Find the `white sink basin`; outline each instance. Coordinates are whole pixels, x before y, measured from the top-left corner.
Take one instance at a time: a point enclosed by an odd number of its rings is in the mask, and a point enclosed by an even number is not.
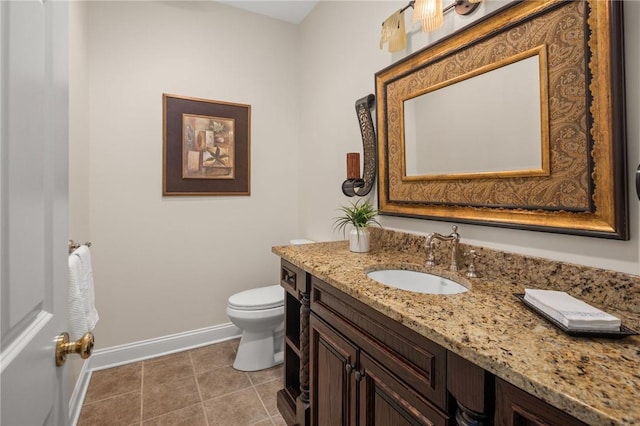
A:
[[[367,276],[372,279],[388,286],[404,290],[429,294],[454,294],[466,292],[468,289],[462,285],[449,279],[434,275],[422,272],[396,269],[387,269],[368,272]]]

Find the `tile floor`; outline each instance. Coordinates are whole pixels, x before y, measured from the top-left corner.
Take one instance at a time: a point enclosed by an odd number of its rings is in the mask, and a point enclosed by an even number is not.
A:
[[[276,407],[276,392],[283,386],[282,365],[266,370],[248,373],[236,371],[232,367],[238,340],[234,340],[95,372],[92,375],[77,426],[181,425],[186,426],[242,426],[246,425],[275,426],[286,425]]]

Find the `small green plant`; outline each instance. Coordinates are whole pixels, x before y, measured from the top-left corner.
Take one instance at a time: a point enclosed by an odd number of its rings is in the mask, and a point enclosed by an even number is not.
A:
[[[376,218],[379,212],[371,204],[369,200],[360,199],[349,206],[343,206],[339,209],[343,214],[335,218],[334,225],[334,229],[341,231],[345,234],[347,225],[351,225],[358,230],[365,228],[367,225],[372,224],[380,225]]]

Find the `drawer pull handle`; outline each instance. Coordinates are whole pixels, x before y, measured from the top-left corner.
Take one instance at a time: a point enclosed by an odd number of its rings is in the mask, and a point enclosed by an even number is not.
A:
[[[347,363],[345,366],[345,370],[347,374],[351,374],[352,370],[353,372],[354,366],[351,364]]]
[[[365,377],[365,373],[360,371],[356,371],[355,376],[356,381],[360,381]]]
[[[290,273],[289,271],[285,270],[283,270],[283,278],[282,276],[283,281],[284,281],[292,285],[294,285],[296,280],[296,276],[295,273]]]

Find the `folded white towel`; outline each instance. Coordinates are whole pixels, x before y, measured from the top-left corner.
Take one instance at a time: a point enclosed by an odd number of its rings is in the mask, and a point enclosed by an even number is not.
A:
[[[621,325],[620,319],[588,304],[564,292],[549,290],[525,289],[525,300],[545,313],[561,323],[568,328],[574,330],[607,330],[605,331],[619,330]]]
[[[86,245],[82,245],[69,256],[69,277],[68,300],[69,328],[69,334],[72,341],[78,340],[84,333],[93,330],[99,318],[95,305],[95,294],[90,252]]]

